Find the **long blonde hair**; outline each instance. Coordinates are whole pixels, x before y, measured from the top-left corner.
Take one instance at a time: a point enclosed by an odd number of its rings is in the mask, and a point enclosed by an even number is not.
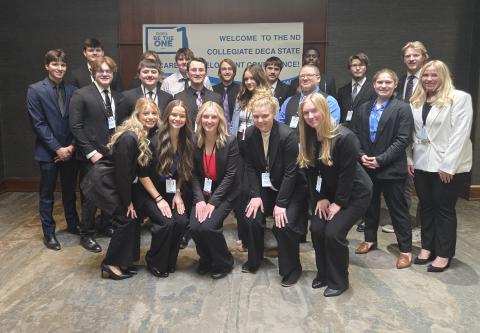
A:
[[[149,109],[153,110],[158,114],[157,127],[159,126],[160,112],[158,107],[152,100],[142,97],[137,100],[132,115],[121,124],[116,130],[106,147],[111,148],[121,135],[127,131],[131,131],[136,135],[138,147],[140,153],[137,159],[138,163],[142,166],[147,166],[152,157],[152,153],[149,147],[150,141],[147,136],[149,132],[142,124],[139,119],[141,113]]]
[[[225,146],[228,134],[227,127],[227,122],[225,117],[223,108],[215,102],[211,101],[206,101],[200,108],[197,114],[196,121],[196,127],[197,147],[200,148],[205,144],[205,131],[201,125],[201,119],[203,114],[207,109],[212,108],[216,113],[219,119],[219,123],[217,129],[216,147],[220,148]]]
[[[326,98],[321,93],[313,93],[306,96],[304,100],[300,103],[299,110],[300,151],[296,161],[302,169],[303,168],[314,166],[316,158],[318,159],[325,165],[332,166],[333,162],[331,156],[331,152],[333,144],[333,139],[336,135],[338,128],[334,120],[331,116]],[[303,115],[304,104],[308,101],[312,103],[317,111],[320,112],[322,120],[321,120],[316,128],[313,128],[306,124]],[[317,141],[321,141],[322,145],[321,150],[316,157],[315,155]]]
[[[427,99],[427,94],[421,82],[424,73],[429,67],[433,67],[435,69],[440,80],[440,85],[431,100],[432,105],[436,106],[437,108],[441,108],[446,105],[452,104],[453,100],[453,92],[455,88],[453,84],[448,66],[443,62],[439,60],[431,60],[425,64],[422,68],[420,72],[420,82],[417,86],[415,92],[411,98],[410,101],[413,106],[418,108],[424,104]]]

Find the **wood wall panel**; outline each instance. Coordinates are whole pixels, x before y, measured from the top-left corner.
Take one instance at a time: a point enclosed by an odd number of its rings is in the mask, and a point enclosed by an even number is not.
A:
[[[304,42],[306,46],[314,46],[320,49],[323,56],[321,66],[325,69],[326,40],[327,0],[304,0],[300,1],[282,0],[245,0],[241,1],[207,0],[202,1],[178,0],[174,2],[165,0],[119,0],[119,48],[121,75],[124,81],[124,85],[128,87],[131,79],[135,75],[138,59],[142,52],[142,24],[166,24],[170,23],[185,24],[254,23],[304,22]]]

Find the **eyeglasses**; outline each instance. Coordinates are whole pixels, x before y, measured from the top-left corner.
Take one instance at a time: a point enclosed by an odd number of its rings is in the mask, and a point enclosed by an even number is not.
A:
[[[309,79],[312,78],[316,77],[319,75],[317,74],[302,74],[298,76],[302,79],[309,78]]]
[[[97,71],[96,72],[96,73],[101,74],[113,74],[113,71],[111,70],[99,70]]]

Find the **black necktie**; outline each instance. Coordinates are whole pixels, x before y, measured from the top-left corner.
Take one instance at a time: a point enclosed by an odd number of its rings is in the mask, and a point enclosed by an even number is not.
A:
[[[105,96],[105,104],[108,117],[112,117],[113,116],[112,105],[111,107],[111,102],[108,91],[106,88],[103,92]]]
[[[184,82],[184,90],[187,90],[189,86],[188,81],[189,83],[189,79],[188,78],[184,78],[182,79]]]
[[[408,104],[413,92],[413,81],[415,77],[414,75],[410,75],[408,78],[408,81],[406,86],[404,102],[405,100]]]
[[[153,91],[150,91],[146,94],[150,95],[147,97],[153,101]]]
[[[57,92],[57,97],[59,108],[61,112],[61,113],[63,117],[65,113],[64,96],[64,91],[61,85],[56,85],[55,88]]]
[[[352,101],[354,101],[358,93],[358,88],[359,84],[356,82],[355,81],[352,93]]]

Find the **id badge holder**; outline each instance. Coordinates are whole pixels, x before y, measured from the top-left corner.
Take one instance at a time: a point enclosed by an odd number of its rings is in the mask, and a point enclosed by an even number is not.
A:
[[[209,178],[205,177],[203,191],[207,193],[211,193],[212,189],[212,180]]]
[[[289,127],[292,128],[297,128],[298,126],[299,121],[299,117],[297,116],[292,116],[291,120],[290,121]]]
[[[108,126],[109,130],[114,129],[115,129],[116,125],[115,122],[115,118],[113,116],[109,116],[111,117],[108,117]]]
[[[322,181],[322,178],[319,174],[319,176],[317,176],[316,189],[316,190],[319,194],[321,190]]]
[[[168,193],[172,193],[172,194],[176,193],[176,180],[174,179],[167,179],[166,182],[166,192]]]
[[[270,178],[270,174],[269,172],[265,172],[261,174],[262,186],[263,187],[272,187],[272,184]]]
[[[418,135],[418,137],[423,143],[428,142],[428,134],[426,129],[423,125]]]
[[[349,121],[347,122],[351,121],[353,114],[353,110],[348,110],[347,112],[346,121]]]

